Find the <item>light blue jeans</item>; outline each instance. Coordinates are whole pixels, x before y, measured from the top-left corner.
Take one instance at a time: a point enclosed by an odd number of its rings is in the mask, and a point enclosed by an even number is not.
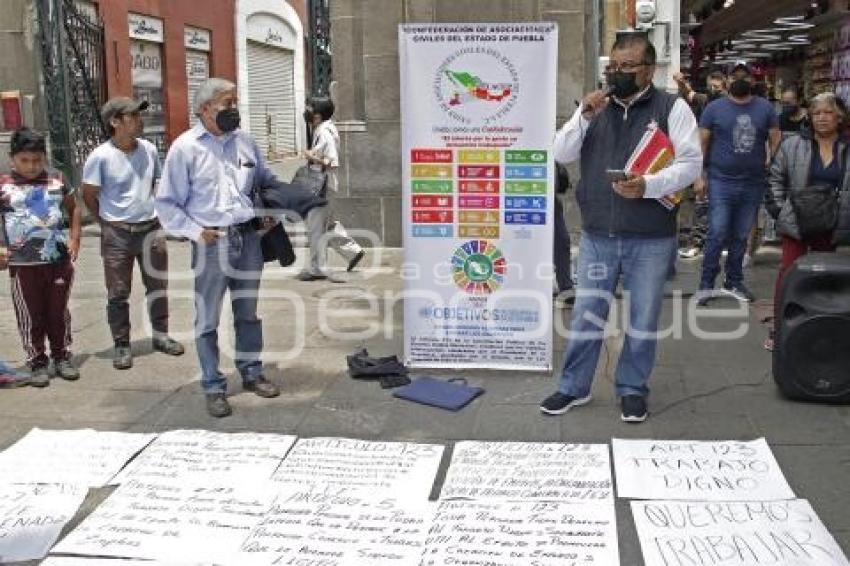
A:
[[[618,283],[622,277],[624,297],[628,302],[628,318],[624,323],[626,337],[615,374],[617,396],[636,395],[647,396],[649,391],[647,385],[655,359],[658,323],[669,266],[676,252],[676,237],[658,238],[629,238],[598,236],[584,232],[580,241],[578,264],[578,286],[567,349],[559,387],[562,393],[578,397],[586,397],[590,392],[604,336],[604,328]]]
[[[256,314],[260,281],[263,265],[263,260],[259,235],[252,229],[243,230],[231,227],[226,234],[210,245],[192,242],[192,267],[195,272],[195,325],[196,345],[202,372],[202,387],[205,393],[221,393],[226,391],[226,381],[219,369],[218,327],[225,291],[230,290],[234,325],[236,354],[235,364],[245,384],[253,382],[262,372],[260,357],[263,344],[262,325]]]

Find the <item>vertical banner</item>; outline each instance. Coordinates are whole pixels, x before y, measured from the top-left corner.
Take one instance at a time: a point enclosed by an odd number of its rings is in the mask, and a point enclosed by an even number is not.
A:
[[[551,150],[555,129],[557,26],[553,23],[520,23],[516,24],[412,24],[399,27],[401,86],[404,276],[405,284],[405,363],[415,367],[478,368],[551,370],[552,344],[552,290],[554,166]]]

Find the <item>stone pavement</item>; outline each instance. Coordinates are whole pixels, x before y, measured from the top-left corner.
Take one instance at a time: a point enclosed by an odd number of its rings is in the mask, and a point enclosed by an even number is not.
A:
[[[179,359],[152,352],[147,338],[142,287],[136,275],[132,299],[134,369],[121,373],[111,368],[111,343],[105,318],[105,295],[96,226],[85,229],[72,300],[75,360],[83,374],[75,384],[55,379],[47,389],[0,390],[0,448],[6,447],[33,427],[54,428],[92,427],[100,430],[153,431],[192,427],[223,431],[259,431],[313,436],[332,435],[371,439],[429,441],[449,444],[460,439],[536,441],[608,442],[612,437],[671,439],[749,439],[766,436],[798,497],[807,498],[846,551],[850,554],[850,447],[848,443],[850,408],[789,403],[779,397],[770,373],[770,355],[760,347],[767,331],[759,324],[757,307],[742,321],[750,324],[746,335],[735,341],[705,342],[688,333],[662,342],[652,382],[651,418],[641,426],[621,424],[613,392],[612,377],[619,347],[617,338],[609,339],[599,366],[593,403],[559,418],[540,415],[537,403],[554,388],[552,375],[528,372],[460,371],[472,384],[486,387],[487,393],[457,414],[397,400],[375,383],[353,381],[346,375],[344,355],[364,345],[375,355],[401,354],[401,302],[391,298],[402,289],[398,273],[402,251],[395,249],[371,249],[362,269],[342,283],[303,283],[292,279],[300,266],[268,268],[264,278],[260,313],[264,320],[268,374],[284,391],[278,399],[263,400],[241,391],[230,360],[223,364],[230,377],[234,416],[219,421],[206,416],[198,381],[199,371],[191,336],[192,306],[187,242],[170,242],[172,329],[186,344],[189,352]],[[8,293],[8,277],[0,275],[0,291],[7,300],[0,314],[0,358],[17,364],[23,359]],[[627,502],[617,502],[622,564],[632,566],[643,564]],[[776,249],[765,249],[749,274],[759,297],[770,295],[778,257]],[[675,287],[692,292],[699,262],[681,263]],[[333,317],[321,322],[316,314],[322,303],[332,306]],[[92,493],[81,517],[106,493]],[[328,337],[321,323],[349,336]],[[225,308],[222,338],[228,340],[229,315]],[[665,304],[665,318],[670,321],[673,300]],[[564,344],[558,339],[556,360],[559,365]],[[569,311],[555,310],[558,317],[568,316]],[[456,372],[429,372],[445,376]],[[369,296],[378,297],[370,308]]]

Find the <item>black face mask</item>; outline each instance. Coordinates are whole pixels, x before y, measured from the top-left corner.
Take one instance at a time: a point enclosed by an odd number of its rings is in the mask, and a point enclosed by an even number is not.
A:
[[[240,127],[241,118],[237,108],[228,108],[219,111],[216,116],[216,125],[222,132],[227,133],[233,132],[235,130]]]
[[[636,72],[627,73],[618,71],[608,75],[607,80],[608,84],[612,89],[612,94],[619,99],[627,98],[637,93],[641,89],[636,82]]]
[[[708,99],[709,101],[713,101],[723,97],[723,93],[719,91],[712,91],[708,93]]]
[[[797,113],[799,109],[799,105],[791,104],[782,104],[782,113],[788,116],[792,116]]]
[[[737,79],[732,82],[729,88],[730,94],[736,97],[746,97],[752,93],[752,86],[748,80],[744,79]]]

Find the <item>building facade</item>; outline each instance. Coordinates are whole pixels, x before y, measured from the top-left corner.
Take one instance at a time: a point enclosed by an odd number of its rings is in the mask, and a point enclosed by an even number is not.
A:
[[[198,85],[211,75],[231,80],[238,84],[244,129],[251,132],[268,158],[272,160],[295,154],[303,149],[304,82],[304,19],[306,15],[306,0],[218,0],[204,4],[202,10],[194,0],[78,0],[78,5],[89,5],[103,20],[106,33],[106,61],[109,95],[129,95],[150,101],[145,133],[162,149],[197,120],[191,108]]]
[[[234,22],[235,15],[234,0],[222,0],[206,4],[201,11],[195,2],[184,0],[90,0],[77,2],[78,6],[97,14],[103,22],[105,34],[105,62],[108,94],[132,96],[150,101],[145,133],[162,150],[194,122],[190,101],[199,83],[209,76],[218,76],[236,81],[236,72]]]
[[[273,160],[301,153],[305,144],[305,131],[303,115],[305,104],[305,32],[307,25],[306,0],[295,1],[288,3],[282,0],[236,0],[235,27],[235,48],[240,105],[243,116],[243,129],[250,132],[267,158]]]
[[[570,116],[575,108],[575,103],[596,82],[600,21],[600,3],[596,0],[334,0],[331,4],[331,35],[335,88],[331,91],[337,105],[336,119],[341,132],[343,150],[339,177],[338,216],[346,227],[375,230],[385,246],[400,246],[402,239],[400,100],[399,89],[398,25],[404,23],[484,23],[552,21],[559,25],[559,45],[557,99],[558,124]]]

